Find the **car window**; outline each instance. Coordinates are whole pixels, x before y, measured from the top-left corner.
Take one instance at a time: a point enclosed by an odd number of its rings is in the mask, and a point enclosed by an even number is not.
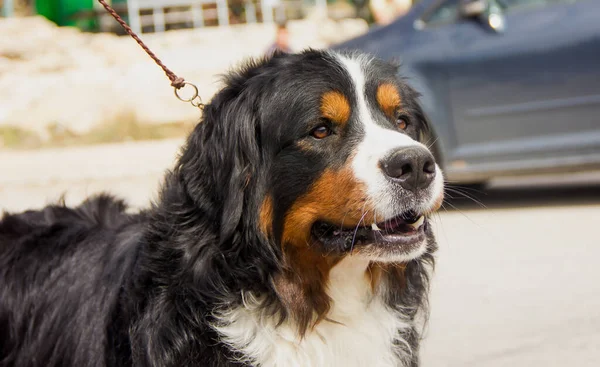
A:
[[[502,7],[503,8],[507,10],[511,10],[517,8],[525,8],[530,7],[541,6],[546,5],[547,1],[545,0],[498,0],[498,2]]]
[[[574,2],[578,0],[496,0],[497,3],[506,11],[518,10],[538,7],[542,7],[558,3],[563,3]]]
[[[460,19],[459,8],[459,4],[460,0],[448,0],[446,1],[440,1],[430,10],[426,14],[422,19],[425,26],[430,27],[434,27],[454,23]],[[570,2],[575,2],[580,0],[490,0],[491,5],[500,6],[505,11],[519,10],[524,9],[547,6],[552,4]]]
[[[427,27],[436,26],[453,23],[458,19],[458,8],[459,0],[448,0],[440,3],[426,14],[423,20]]]

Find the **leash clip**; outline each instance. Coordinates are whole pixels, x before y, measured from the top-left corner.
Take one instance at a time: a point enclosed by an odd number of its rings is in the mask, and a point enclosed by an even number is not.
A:
[[[188,102],[194,106],[200,109],[203,109],[204,105],[199,94],[198,87],[193,84],[188,82],[184,82],[182,87],[180,88],[174,87],[174,91],[175,95],[180,101],[184,102]],[[191,87],[193,91],[193,92],[191,96],[187,98],[183,97],[179,94],[179,90],[185,88],[186,85]]]

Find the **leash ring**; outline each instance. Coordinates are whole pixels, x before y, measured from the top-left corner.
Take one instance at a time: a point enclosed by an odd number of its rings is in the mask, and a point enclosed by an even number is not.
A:
[[[198,108],[203,109],[204,105],[200,97],[198,95],[194,100],[190,102],[193,106]]]
[[[188,82],[184,82],[184,88],[187,84],[187,86],[191,86],[193,89],[193,95],[189,98],[184,98],[179,95],[179,90],[178,88],[174,88],[174,92],[176,96],[180,101],[187,102],[193,102],[197,98],[199,98],[199,92],[197,87],[193,84]]]

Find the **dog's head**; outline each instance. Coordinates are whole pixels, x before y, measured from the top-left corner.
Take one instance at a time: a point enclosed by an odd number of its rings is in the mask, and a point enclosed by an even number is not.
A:
[[[427,121],[417,102],[417,93],[398,77],[397,66],[364,56],[318,51],[308,51],[298,55],[278,54],[269,59],[250,63],[226,78],[226,85],[205,109],[204,119],[190,138],[179,165],[190,194],[197,201],[209,202],[219,220],[218,231],[223,246],[235,246],[238,254],[266,249],[244,249],[244,240],[251,241],[255,232],[277,257],[280,265],[273,276],[275,287],[285,303],[293,309],[294,298],[300,293],[314,300],[306,302],[319,314],[326,312],[328,297],[322,293],[328,270],[346,256],[363,257],[377,264],[402,264],[423,256],[434,243],[427,217],[440,206],[443,198],[443,176],[425,142],[428,130]]]

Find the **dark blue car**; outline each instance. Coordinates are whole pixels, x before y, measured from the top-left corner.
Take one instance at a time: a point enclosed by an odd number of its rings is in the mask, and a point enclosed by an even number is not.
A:
[[[423,94],[422,102],[434,126],[436,154],[449,180],[464,183],[484,182],[491,178],[510,175],[600,169],[600,0],[422,0],[405,16],[388,26],[372,30],[365,35],[335,47],[339,49],[360,49],[388,59],[398,59],[402,64],[401,73],[409,78],[409,82]]]

